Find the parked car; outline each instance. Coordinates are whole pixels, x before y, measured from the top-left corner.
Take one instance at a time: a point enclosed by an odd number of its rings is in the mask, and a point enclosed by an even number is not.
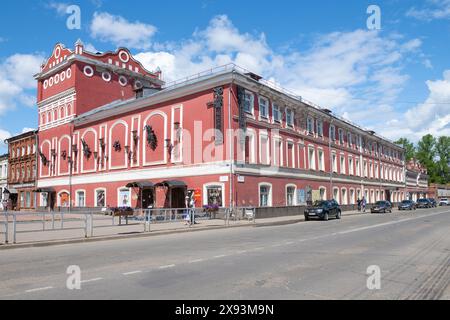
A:
[[[447,198],[441,198],[439,202],[439,206],[448,206],[449,204],[449,199]]]
[[[427,199],[431,202],[432,206],[433,207],[437,207],[437,203],[435,199],[433,198],[429,198]]]
[[[416,203],[414,201],[410,200],[404,200],[399,204],[398,209],[399,210],[416,210]]]
[[[432,208],[432,204],[428,199],[422,198],[423,199],[418,199],[417,204],[417,208]]]
[[[312,218],[318,218],[325,221],[328,221],[330,217],[334,217],[337,219],[341,219],[341,209],[338,203],[334,200],[321,200],[316,202],[311,206],[307,207],[304,212],[305,220],[308,221]]]
[[[390,202],[388,201],[377,201],[371,208],[371,213],[384,213],[388,212],[391,213],[392,211],[392,206]]]

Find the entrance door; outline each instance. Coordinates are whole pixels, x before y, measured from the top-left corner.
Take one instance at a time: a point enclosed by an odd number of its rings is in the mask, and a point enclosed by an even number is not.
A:
[[[143,189],[142,192],[142,203],[141,201],[142,206],[140,206],[144,209],[146,209],[150,207],[154,208],[154,189],[150,188],[151,189]]]
[[[186,189],[184,188],[172,188],[171,191],[171,208],[185,208],[186,204],[185,205]]]

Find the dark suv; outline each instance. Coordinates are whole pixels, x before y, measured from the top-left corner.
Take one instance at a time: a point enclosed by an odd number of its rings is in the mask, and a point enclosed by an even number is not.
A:
[[[422,198],[423,199],[418,199],[417,204],[417,208],[432,208],[433,205],[432,204],[428,199]]]
[[[404,200],[399,204],[398,209],[399,210],[416,210],[416,205],[414,201],[410,200]]]
[[[392,206],[390,202],[388,201],[377,201],[371,208],[371,213],[385,213],[387,212],[392,213]]]
[[[308,221],[312,218],[318,218],[325,221],[328,221],[330,217],[334,217],[337,219],[341,219],[341,210],[339,204],[334,200],[320,200],[315,202],[312,206],[307,207],[304,212],[305,220]]]

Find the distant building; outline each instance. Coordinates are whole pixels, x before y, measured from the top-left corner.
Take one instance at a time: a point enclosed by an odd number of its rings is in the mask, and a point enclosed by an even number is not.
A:
[[[429,187],[428,188],[429,180],[429,176],[425,167],[421,165],[419,161],[412,159],[406,165],[406,198],[410,200],[416,201],[421,198],[431,197]]]
[[[8,191],[7,188],[8,165],[8,154],[6,154],[0,156],[0,209],[4,210],[4,203],[6,204],[7,198],[6,200],[6,195]]]
[[[30,210],[35,209],[36,200],[34,191],[36,186],[37,166],[36,168],[37,158],[37,131],[31,131],[15,136],[5,140],[8,145],[9,153],[8,161],[9,169],[7,180],[8,184],[7,187],[9,196],[8,205],[10,210]]]
[[[435,198],[436,199],[440,199],[445,198],[450,199],[450,184],[445,185],[439,184],[430,184],[429,191],[431,197]]]

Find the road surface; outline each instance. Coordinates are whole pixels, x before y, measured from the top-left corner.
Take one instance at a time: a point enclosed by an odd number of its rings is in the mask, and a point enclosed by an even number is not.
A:
[[[346,217],[340,220],[302,222],[290,225],[225,229],[151,237],[22,249],[0,250],[0,299],[173,299],[177,300],[194,299],[232,299],[450,299],[450,207],[435,208],[389,214],[370,214]],[[67,268],[73,265],[79,266],[81,271],[81,290],[69,290],[66,285],[68,277]],[[378,266],[381,272],[380,289],[368,290],[367,283],[369,266]]]

